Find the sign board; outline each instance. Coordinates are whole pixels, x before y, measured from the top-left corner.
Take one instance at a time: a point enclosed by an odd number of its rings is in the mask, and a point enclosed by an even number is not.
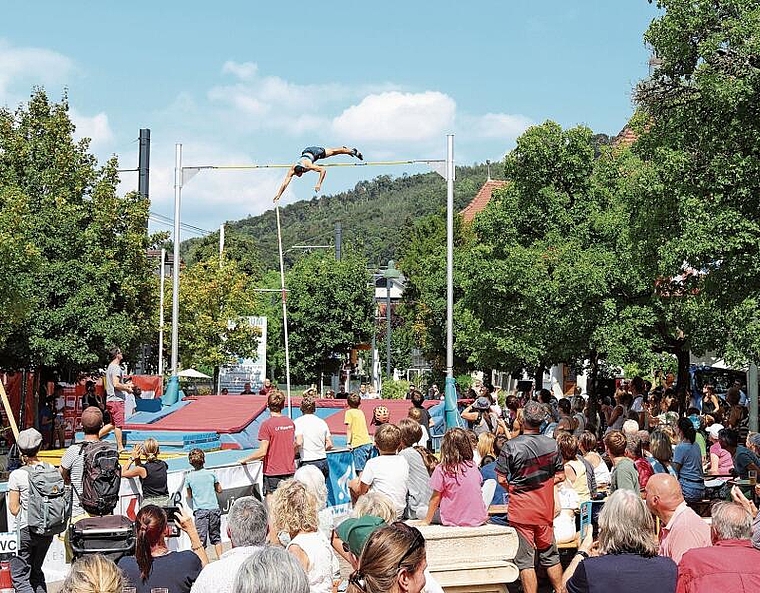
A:
[[[238,394],[243,391],[244,385],[248,381],[251,385],[251,389],[255,394],[260,390],[266,377],[267,329],[267,317],[247,317],[248,323],[260,330],[260,334],[256,359],[239,359],[237,365],[220,368],[218,391],[226,388],[230,394]]]
[[[9,554],[13,555],[17,555],[18,549],[18,544],[17,533],[15,532],[6,532],[0,533],[0,556],[4,556]]]

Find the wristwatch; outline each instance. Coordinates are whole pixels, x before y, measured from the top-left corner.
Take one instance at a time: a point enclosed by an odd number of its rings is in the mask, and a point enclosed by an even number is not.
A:
[[[580,556],[586,559],[590,557],[588,553],[586,551],[582,550],[578,550],[576,553],[577,556]]]

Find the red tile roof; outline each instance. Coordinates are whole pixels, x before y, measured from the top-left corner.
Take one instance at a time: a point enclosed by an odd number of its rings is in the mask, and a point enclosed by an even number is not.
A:
[[[485,209],[491,198],[493,190],[503,187],[507,184],[507,181],[501,180],[490,180],[489,178],[481,188],[477,195],[473,199],[460,213],[466,222],[471,222],[478,213]]]

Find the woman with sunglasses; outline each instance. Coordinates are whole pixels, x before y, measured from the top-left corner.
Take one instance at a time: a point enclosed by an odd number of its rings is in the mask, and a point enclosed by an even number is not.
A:
[[[425,541],[419,529],[401,522],[395,522],[389,526],[380,528],[372,532],[365,544],[357,568],[350,576],[347,593],[421,593],[425,588],[426,581],[424,572],[427,567]]]

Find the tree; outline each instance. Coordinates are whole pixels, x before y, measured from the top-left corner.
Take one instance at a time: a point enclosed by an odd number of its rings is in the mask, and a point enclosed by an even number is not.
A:
[[[255,294],[251,290],[251,278],[239,271],[236,262],[223,260],[221,267],[217,255],[207,260],[199,262],[183,271],[180,280],[179,356],[185,368],[198,367],[213,371],[215,378],[219,367],[236,363],[239,358],[255,358],[260,334],[259,330],[247,323],[247,317],[256,315],[259,308]]]
[[[292,377],[297,381],[316,382],[321,373],[328,374],[336,372],[354,345],[369,342],[373,330],[374,298],[371,276],[367,270],[367,261],[350,248],[345,248],[339,262],[330,254],[320,251],[309,254],[298,261],[288,273],[286,283],[288,290],[288,320]]]
[[[69,117],[66,97],[60,104],[51,103],[43,90],[35,90],[28,104],[13,112],[0,109],[0,181],[4,217],[15,211],[20,217],[16,223],[18,244],[38,255],[37,264],[24,272],[24,291],[33,307],[27,307],[0,351],[0,361],[10,368],[49,367],[68,373],[95,368],[107,362],[107,349],[115,343],[133,355],[146,334],[153,331],[151,313],[156,286],[146,255],[146,248],[152,243],[147,233],[148,201],[135,192],[117,197],[117,163],[113,158],[100,168],[88,150],[89,140],[73,141],[74,127]]]
[[[760,295],[760,219],[756,198],[760,193],[760,156],[756,150],[760,133],[760,36],[760,9],[754,1],[715,2],[676,0],[661,0],[657,5],[666,12],[652,23],[645,35],[659,63],[651,77],[638,85],[636,99],[641,110],[637,128],[640,137],[633,148],[646,164],[645,174],[640,176],[637,191],[631,193],[632,220],[639,257],[650,271],[650,279],[658,281],[664,333],[681,354],[678,382],[684,386],[688,351],[714,350],[740,360],[757,359],[760,349],[756,330]]]

